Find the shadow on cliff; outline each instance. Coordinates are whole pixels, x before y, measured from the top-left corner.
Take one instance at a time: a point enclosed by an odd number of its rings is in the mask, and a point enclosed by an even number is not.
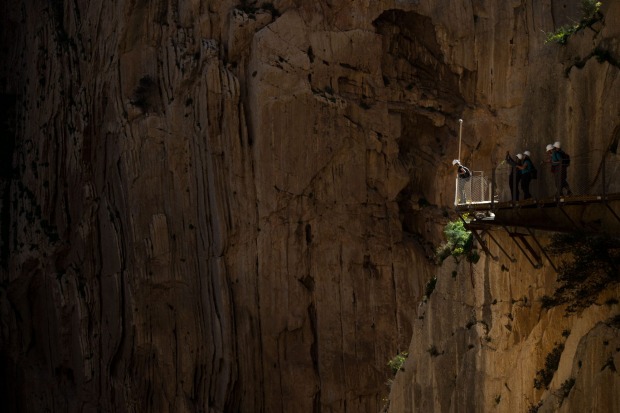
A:
[[[429,215],[441,222],[448,218],[448,210],[434,205],[442,196],[445,186],[436,184],[445,172],[442,167],[451,152],[455,151],[457,121],[456,116],[462,113],[467,104],[467,97],[473,87],[473,74],[463,68],[461,73],[456,73],[447,64],[435,35],[436,31],[432,19],[414,12],[388,10],[381,14],[373,23],[383,40],[382,72],[385,87],[392,91],[391,95],[403,97],[398,101],[388,105],[390,113],[399,116],[401,128],[398,141],[399,151],[399,161],[408,173],[409,181],[397,197],[403,232],[421,245],[427,258],[434,260],[434,247],[430,239],[439,234],[428,234]]]
[[[10,209],[10,185],[13,175],[12,161],[15,143],[15,127],[14,122],[15,118],[16,96],[8,94],[2,94],[0,97],[0,200],[0,261],[5,269],[8,261],[9,243]]]

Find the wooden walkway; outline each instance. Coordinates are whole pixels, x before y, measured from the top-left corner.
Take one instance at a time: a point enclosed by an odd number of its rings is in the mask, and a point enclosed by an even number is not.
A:
[[[494,202],[460,204],[456,206],[457,213],[462,216],[468,215],[468,227],[480,229],[490,229],[494,226],[511,226],[559,232],[565,232],[578,230],[586,232],[605,232],[615,234],[620,234],[620,193],[601,195],[577,195],[554,198],[532,199],[520,201]]]
[[[534,230],[554,232],[567,232],[580,231],[586,233],[605,233],[616,236],[620,235],[620,193],[604,195],[587,195],[567,196],[559,198],[532,199],[515,202],[493,202],[460,204],[456,206],[456,211],[465,223],[465,227],[471,231],[486,254],[498,261],[499,256],[494,255],[488,247],[491,241],[498,246],[501,255],[505,256],[512,262],[516,262],[516,258],[509,253],[493,234],[494,230],[505,231],[531,265],[536,269],[542,268],[545,260],[557,271],[556,266],[540,243]]]

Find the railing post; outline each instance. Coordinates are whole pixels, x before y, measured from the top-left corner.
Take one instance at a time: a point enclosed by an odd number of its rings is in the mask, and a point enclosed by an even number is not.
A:
[[[492,169],[492,173],[491,192],[490,196],[491,198],[491,209],[493,212],[494,208],[494,200],[495,196],[496,184],[495,180],[496,178],[496,169],[494,166]]]
[[[605,162],[607,153],[606,150],[603,154],[602,161],[602,171],[603,191],[603,199],[606,200],[606,192],[607,194],[606,185],[606,167]]]
[[[517,202],[519,198],[518,194],[519,194],[518,182],[517,179],[518,171],[516,167],[512,165],[512,182],[511,199],[511,203]]]

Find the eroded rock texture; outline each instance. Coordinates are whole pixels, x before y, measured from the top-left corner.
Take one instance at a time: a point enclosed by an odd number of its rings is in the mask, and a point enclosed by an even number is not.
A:
[[[459,117],[466,119],[462,159],[486,168],[518,144],[541,158],[544,145],[558,136],[573,150],[605,149],[618,138],[618,28],[619,6],[604,4],[605,21],[574,35],[567,46],[544,45],[544,34],[578,15],[579,1],[462,2],[445,0],[320,1],[90,1],[32,1],[1,5],[3,42],[1,191],[2,401],[8,411],[375,412],[385,407],[393,411],[516,411],[539,403],[551,412],[561,400],[530,385],[545,356],[563,336],[566,350],[553,389],[572,376],[576,382],[560,409],[618,406],[618,325],[608,321],[618,310],[617,289],[606,292],[609,304],[593,306],[582,315],[564,319],[561,309],[545,313],[535,301],[554,287],[551,268],[536,271],[520,260],[508,270],[485,256],[476,266],[436,267],[431,259],[454,196],[452,160],[458,152]],[[411,355],[388,394],[389,358],[406,349]],[[436,274],[439,280],[432,298],[419,306],[426,282]],[[427,350],[432,344],[439,350],[432,358]],[[606,352],[596,351],[604,340]]]

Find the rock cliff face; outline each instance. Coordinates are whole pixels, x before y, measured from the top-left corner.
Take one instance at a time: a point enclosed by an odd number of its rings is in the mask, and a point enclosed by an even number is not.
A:
[[[2,399],[7,411],[309,412],[444,411],[609,411],[618,408],[620,351],[617,283],[582,312],[564,318],[564,308],[541,309],[540,297],[553,291],[555,275],[550,265],[535,271],[515,247],[506,247],[517,263],[483,257],[477,264],[434,264],[432,257],[450,213],[454,192],[452,161],[459,149],[459,118],[464,118],[462,160],[488,169],[509,150],[528,148],[541,160],[545,144],[558,138],[574,152],[616,150],[620,134],[619,26],[620,4],[603,2],[604,20],[571,36],[568,45],[544,45],[545,33],[578,18],[580,1],[479,1],[468,3],[447,0],[317,1],[101,1],[30,1],[2,5],[1,140],[1,333]],[[562,344],[560,363],[547,391],[531,385],[547,355]],[[392,376],[386,362],[402,350],[410,355],[389,389],[385,384]],[[422,301],[425,283],[436,275],[438,284],[428,300]],[[509,237],[497,234],[500,244],[512,245]]]

